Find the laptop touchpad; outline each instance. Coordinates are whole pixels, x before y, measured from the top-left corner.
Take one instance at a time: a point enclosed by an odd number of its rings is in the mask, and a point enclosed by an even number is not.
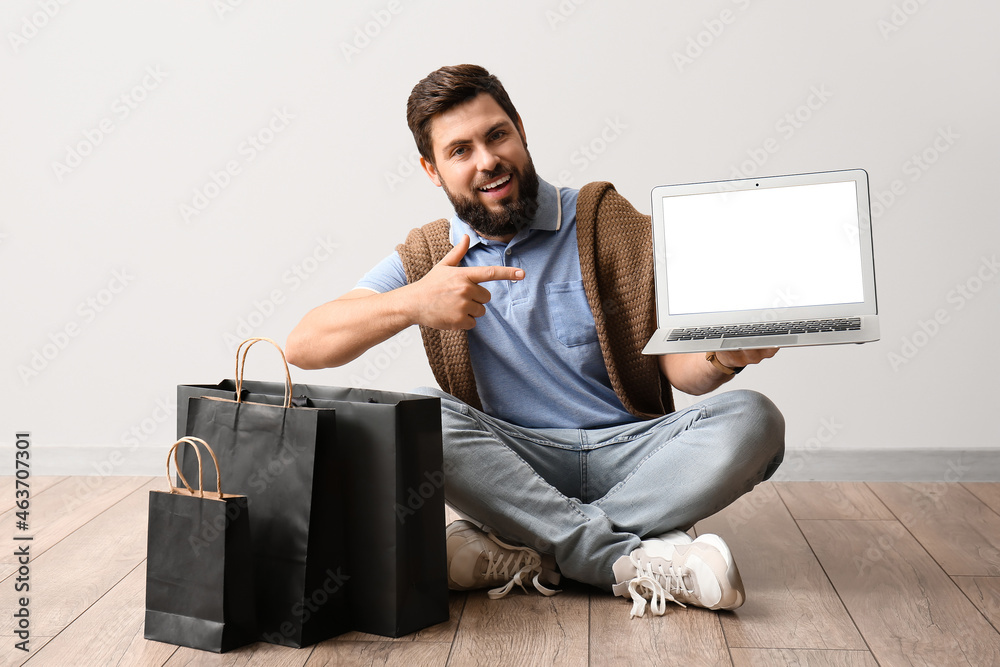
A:
[[[768,347],[779,347],[783,346],[794,345],[798,343],[799,337],[795,335],[788,335],[784,336],[774,336],[750,338],[740,337],[722,339],[721,349],[737,349],[749,346],[756,348],[762,347],[764,343]]]

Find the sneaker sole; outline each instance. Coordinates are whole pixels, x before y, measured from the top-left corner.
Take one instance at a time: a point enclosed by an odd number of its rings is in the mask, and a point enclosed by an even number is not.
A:
[[[719,550],[727,564],[726,577],[730,587],[736,596],[731,600],[727,600],[725,596],[713,609],[733,610],[741,606],[745,600],[745,589],[736,563],[728,546],[719,536],[712,534],[703,534],[694,540],[707,543]]]

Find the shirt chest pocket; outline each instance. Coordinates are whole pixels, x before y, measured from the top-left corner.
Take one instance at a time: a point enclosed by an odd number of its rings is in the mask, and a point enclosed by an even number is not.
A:
[[[582,280],[550,283],[545,285],[546,298],[555,336],[567,347],[571,347],[598,342],[594,319],[587,299]]]

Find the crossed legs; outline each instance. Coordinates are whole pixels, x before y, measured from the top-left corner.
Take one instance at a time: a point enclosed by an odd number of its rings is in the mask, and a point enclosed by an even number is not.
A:
[[[446,501],[459,512],[487,526],[503,539],[553,554],[563,576],[610,590],[615,581],[611,565],[640,546],[641,539],[677,528],[684,529],[727,506],[775,471],[783,455],[784,421],[776,407],[762,394],[745,390],[727,391],[680,411],[653,420],[597,429],[528,429],[497,420],[436,389],[422,388],[418,392],[441,397],[445,458],[448,472],[445,483]]]

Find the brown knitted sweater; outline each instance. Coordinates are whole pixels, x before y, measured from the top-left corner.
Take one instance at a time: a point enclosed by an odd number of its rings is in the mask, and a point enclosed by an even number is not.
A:
[[[640,354],[642,349],[656,329],[653,266],[650,218],[636,211],[608,182],[586,184],[578,193],[576,223],[581,269],[585,291],[595,322],[599,341],[612,387],[627,411],[641,418],[651,418],[674,411],[670,386],[659,370],[657,357]],[[470,358],[466,330],[446,331],[421,326],[421,333],[431,368],[442,390],[478,409],[482,408]],[[422,277],[451,250],[448,219],[440,219],[410,232],[404,244],[397,246],[408,281],[413,283]]]

